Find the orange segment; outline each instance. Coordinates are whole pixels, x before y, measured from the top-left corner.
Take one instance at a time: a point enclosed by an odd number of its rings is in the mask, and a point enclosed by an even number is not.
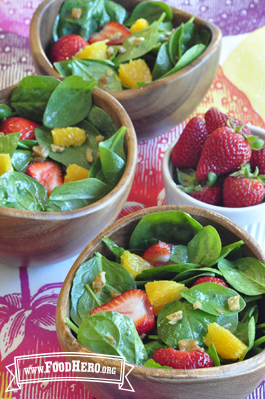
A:
[[[144,270],[148,269],[152,269],[153,267],[150,263],[146,261],[141,257],[135,254],[130,253],[129,251],[125,250],[122,256],[121,257],[120,262],[133,277],[134,278]]]
[[[152,80],[152,76],[149,68],[145,61],[141,59],[136,59],[138,60],[130,60],[129,63],[121,64],[118,70],[119,76],[120,79],[123,85],[128,87],[133,88],[137,87],[137,83],[140,82],[151,82]]]
[[[248,348],[245,344],[234,335],[228,330],[216,323],[210,323],[208,326],[208,332],[203,342],[209,347],[211,343],[213,343],[219,356],[224,359],[229,359],[233,360],[240,359],[246,352]]]
[[[107,46],[105,41],[99,41],[89,45],[78,51],[75,55],[75,57],[80,58],[84,58],[103,59],[107,59]]]
[[[76,146],[80,146],[85,142],[86,138],[86,134],[85,130],[75,127],[69,127],[65,128],[56,128],[51,131],[53,139],[53,144],[56,145],[63,147]]]
[[[132,26],[131,25],[130,31],[132,34],[136,32],[140,31],[150,26],[149,25],[149,24],[147,20],[143,18],[138,19]]]
[[[167,304],[174,301],[182,299],[180,292],[186,285],[178,283],[171,281],[161,280],[163,281],[158,281],[148,282],[145,286],[146,293],[149,298],[151,303],[154,307],[155,315],[158,316],[162,308]]]
[[[64,178],[64,183],[65,183],[82,180],[88,178],[89,172],[89,170],[75,164],[72,164],[68,166],[66,170],[66,174]]]
[[[13,168],[11,163],[11,159],[9,155],[10,154],[0,154],[0,176],[8,172],[13,171]]]

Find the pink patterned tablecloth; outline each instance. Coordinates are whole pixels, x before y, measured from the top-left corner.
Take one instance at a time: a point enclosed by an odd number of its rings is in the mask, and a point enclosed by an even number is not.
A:
[[[56,265],[37,268],[10,268],[0,263],[0,398],[5,399],[13,398],[20,399],[59,399],[90,398],[89,393],[85,390],[80,382],[47,382],[23,385],[19,391],[5,392],[9,382],[6,366],[12,363],[17,356],[60,351],[55,329],[55,309],[60,288],[65,277],[74,260],[73,258]],[[212,86],[202,102],[192,116],[204,113],[209,107],[214,106],[251,124],[265,128],[265,0],[165,0],[166,3],[208,20],[219,26],[223,33],[223,40],[220,64]],[[40,0],[0,0],[0,89],[16,84],[25,76],[35,73],[29,46],[29,26],[34,11],[41,2]],[[137,169],[132,189],[120,217],[142,208],[166,203],[162,175],[162,162],[165,151],[170,143],[181,133],[187,121],[169,131],[149,141],[139,142],[138,148],[139,152]],[[248,399],[265,399],[265,381],[247,398]]]

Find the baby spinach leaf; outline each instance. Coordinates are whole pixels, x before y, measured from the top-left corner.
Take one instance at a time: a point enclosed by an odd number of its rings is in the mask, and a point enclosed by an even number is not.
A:
[[[138,19],[143,18],[147,20],[149,24],[151,24],[159,19],[163,11],[164,12],[166,13],[165,17],[165,21],[171,21],[173,17],[173,13],[171,8],[166,4],[162,2],[158,1],[149,1],[147,2],[142,2],[136,5],[132,12],[130,16],[125,22],[125,26],[130,26],[134,24]]]
[[[98,144],[95,138],[100,134],[96,128],[87,121],[82,121],[75,126],[85,130],[86,134],[86,139],[84,143],[80,146],[75,146],[65,147],[64,151],[60,153],[53,152],[51,146],[53,143],[53,138],[50,129],[43,126],[35,129],[35,134],[39,145],[45,145],[49,151],[49,157],[54,160],[66,166],[73,164],[75,164],[85,168],[89,170],[94,163],[97,157],[98,149]],[[91,163],[87,162],[86,156],[86,152],[88,147],[92,149],[93,160]]]
[[[178,264],[189,263],[189,259],[187,253],[187,246],[181,245],[177,245],[172,248],[172,249],[170,257],[170,260],[176,264]]]
[[[201,225],[188,214],[178,210],[176,211],[167,211],[154,213],[144,216],[135,228],[131,236],[129,244],[129,248],[146,249],[160,240],[169,243],[176,245],[179,244],[187,244],[202,227]]]
[[[193,21],[195,17],[192,17],[187,23],[183,24],[183,26],[180,37],[179,36],[178,54],[178,58],[180,59],[186,51],[194,45],[196,44],[197,31],[195,26],[193,23]]]
[[[127,38],[124,42],[122,46],[127,51],[119,54],[116,57],[119,63],[123,63],[131,60],[139,58],[150,51],[151,51],[158,41],[159,33],[158,29],[160,24],[163,20],[165,16],[164,12],[157,21],[152,23],[149,27],[142,30],[134,33]],[[145,38],[138,46],[133,44],[135,38]]]
[[[107,311],[94,314],[85,318],[80,325],[77,336],[78,341],[90,349],[98,353],[124,357],[128,363],[143,364],[147,358],[147,354],[145,348],[135,327],[133,320],[128,317],[116,312],[111,312]]]
[[[0,137],[0,153],[3,154],[9,154],[11,158],[16,148],[19,141],[20,136],[20,132],[16,132],[18,133],[11,133]]]
[[[34,145],[35,147],[38,143],[37,140],[30,140],[24,139],[26,140],[20,140],[17,145],[17,149],[22,149],[31,150]]]
[[[192,240],[188,243],[187,250],[188,257],[191,263],[199,264],[202,266],[208,266],[214,262],[215,260],[219,258],[221,251],[222,245],[220,237],[216,230],[213,226],[207,225],[195,235]]]
[[[11,160],[13,168],[15,169],[15,171],[24,173],[26,171],[27,167],[30,163],[32,159],[32,151],[28,150],[15,150]]]
[[[189,289],[184,290],[180,293],[186,300],[192,304],[198,301],[201,305],[201,310],[207,313],[217,316],[221,313],[226,316],[232,315],[239,312],[245,308],[246,304],[242,297],[240,297],[240,309],[234,311],[230,311],[228,307],[228,298],[236,296],[239,294],[237,292],[231,289],[215,283],[203,283],[194,286]]]
[[[11,208],[28,210],[33,211],[45,211],[47,202],[47,193],[43,185],[39,183],[34,179],[28,176],[18,172],[9,172],[4,174],[0,178],[0,206],[8,207]]]
[[[24,78],[20,81],[19,85],[14,88],[12,92],[11,99],[11,103],[21,117],[27,118],[38,123],[42,123],[43,115],[49,99],[51,95],[55,89],[60,83],[58,79],[48,76],[40,76],[34,75],[32,76],[28,76]]]
[[[201,266],[193,264],[187,263],[183,264],[175,264],[162,266],[144,270],[139,274],[136,277],[136,281],[140,281],[144,280],[148,281],[159,280],[168,280],[175,279],[176,275],[177,275],[182,272],[190,269],[194,270],[194,268],[199,267]]]
[[[137,287],[131,275],[122,265],[110,261],[98,253],[97,252],[93,258],[85,262],[79,267],[73,280],[73,283],[71,291],[71,319],[78,325],[80,325],[82,319],[89,315],[95,306],[99,306],[112,299],[111,295],[111,291],[117,291],[121,293]],[[101,272],[105,272],[106,284],[102,289],[101,293],[96,296],[91,295],[92,289],[92,283],[94,280]],[[85,289],[88,284],[90,289]]]
[[[191,268],[184,271],[183,271],[174,277],[173,280],[179,282],[184,283],[187,279],[196,278],[197,278],[203,274],[204,275],[213,276],[218,275],[222,276],[222,273],[216,269],[208,267],[204,267],[204,268],[199,265],[198,264],[196,268]]]
[[[111,240],[106,236],[105,235],[102,239],[102,240],[108,247],[114,255],[116,259],[116,262],[119,263],[120,259],[120,258],[124,252],[124,248],[120,247]]]
[[[185,53],[178,61],[172,69],[168,72],[164,74],[161,78],[163,78],[172,74],[176,72],[184,67],[189,64],[197,58],[202,54],[206,47],[204,44],[196,44],[188,50]]]
[[[87,206],[101,199],[107,195],[111,191],[111,187],[100,181],[96,179],[89,178],[78,181],[67,183],[56,187],[52,192],[49,197],[47,208],[47,212],[64,212],[69,211]]]
[[[115,134],[117,130],[113,120],[109,114],[101,108],[97,107],[96,105],[92,105],[92,107],[86,119],[92,125],[98,130],[101,135],[103,135],[105,140],[109,138]]]
[[[99,82],[103,79],[107,80],[107,82],[104,86],[104,91],[118,91],[122,90],[122,85],[117,73],[114,68],[114,64],[109,61],[92,59],[85,59],[73,58],[73,59],[54,64],[55,67],[60,74],[65,77],[72,75],[82,77],[86,81],[95,81]]]
[[[145,344],[145,348],[147,352],[148,358],[151,358],[156,350],[158,350],[162,348],[165,348],[166,346],[161,340],[157,340],[155,341],[151,341]]]
[[[254,301],[246,304],[246,307],[240,313],[239,318],[240,316],[240,321],[245,324],[249,324],[248,323],[253,316],[256,324],[258,320],[258,307],[256,302]],[[244,299],[245,301],[245,296]]]
[[[234,251],[239,249],[239,248],[245,243],[241,240],[234,243],[228,245],[222,248],[221,251],[219,258],[216,260],[211,264],[209,265],[211,266],[217,263],[222,259],[228,257],[229,255],[233,257],[233,254],[230,254]],[[238,252],[233,252],[236,253],[238,256]]]
[[[221,365],[219,356],[213,343],[211,343],[211,344],[207,350],[208,355],[210,356],[214,363],[214,366],[217,367]]]
[[[157,320],[158,334],[161,340],[170,347],[178,348],[178,341],[184,339],[190,339],[197,340],[200,346],[204,346],[203,339],[207,333],[209,323],[215,322],[233,332],[237,328],[238,315],[236,314],[229,316],[216,316],[206,313],[199,309],[195,310],[190,302],[184,301],[174,301],[164,306],[160,312]],[[174,325],[169,323],[167,316],[178,311],[183,311],[183,318]]]
[[[152,71],[152,79],[155,80],[159,79],[162,76],[172,69],[174,65],[171,60],[169,54],[169,44],[167,43],[163,43],[160,47],[156,58],[155,65]]]
[[[169,56],[173,65],[172,68],[173,68],[179,58],[179,44],[180,38],[182,34],[183,28],[183,24],[180,25],[180,26],[175,29],[170,37],[169,44],[169,49],[168,47],[169,52]],[[170,70],[166,72],[166,73],[170,71]]]
[[[250,257],[246,257],[233,261],[229,261],[223,258],[218,264],[218,268],[223,274],[225,278],[232,287],[238,291],[246,295],[257,295],[265,293],[265,266],[257,259]]]
[[[172,369],[172,367],[166,366],[162,366],[158,363],[156,362],[152,359],[148,359],[143,365],[143,366],[148,367],[159,368],[168,369]]]
[[[92,98],[91,93],[97,82],[85,82],[80,76],[69,76],[57,86],[50,97],[43,116],[43,123],[45,127],[52,128],[73,126],[82,121],[87,116],[92,105]],[[68,112],[70,108],[72,112]]]
[[[0,120],[4,120],[2,119],[7,118],[11,116],[12,116],[12,111],[10,107],[4,104],[0,104]]]
[[[181,280],[177,282],[179,282],[186,285],[187,286],[192,285],[195,281],[197,279],[201,277],[214,277],[217,275],[213,272],[205,272],[207,273],[203,273],[197,274],[192,277],[187,278],[185,279],[181,279]],[[176,279],[172,279],[175,280],[176,282]]]

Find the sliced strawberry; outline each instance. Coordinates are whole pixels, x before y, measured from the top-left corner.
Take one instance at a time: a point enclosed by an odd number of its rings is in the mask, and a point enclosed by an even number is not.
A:
[[[31,140],[35,140],[35,136],[34,132],[35,128],[39,126],[38,124],[27,119],[20,117],[11,117],[6,119],[1,123],[0,128],[0,132],[4,133],[6,135],[11,133],[20,132],[20,139],[18,140],[23,140],[27,139]]]
[[[121,45],[131,34],[131,32],[123,25],[115,21],[113,21],[104,25],[101,31],[93,33],[90,37],[89,39],[89,43],[92,43],[100,41],[109,40],[106,44],[109,45]]]
[[[206,276],[207,277],[202,277],[197,279],[192,286],[204,283],[212,282],[210,283],[216,283],[225,287],[227,287],[226,283],[221,278]]]
[[[58,186],[63,184],[63,177],[61,168],[53,161],[47,161],[45,162],[39,162],[31,163],[27,168],[25,173],[36,180],[45,187],[49,196],[54,188]]]
[[[93,309],[90,314],[106,311],[112,311],[120,313],[131,318],[134,322],[139,335],[146,334],[150,332],[153,328],[155,324],[155,317],[153,305],[152,306],[148,297],[144,291],[139,289],[132,289],[125,292],[108,302],[100,306]]]
[[[172,264],[172,261],[170,261],[170,256],[172,248],[172,244],[168,244],[164,242],[160,241],[158,243],[154,244],[146,250],[142,256],[143,259],[149,262],[152,266],[157,267],[163,266],[167,264]]]
[[[57,62],[59,62],[70,59],[81,49],[88,45],[89,44],[82,36],[74,34],[70,34],[62,37],[55,42],[51,49],[49,56],[49,58],[52,63]]]
[[[207,353],[197,349],[192,350],[191,352],[178,350],[168,347],[170,348],[163,348],[155,351],[152,357],[154,360],[162,366],[166,366],[171,367],[175,369],[193,369],[200,368],[213,367],[214,364],[212,359]]]

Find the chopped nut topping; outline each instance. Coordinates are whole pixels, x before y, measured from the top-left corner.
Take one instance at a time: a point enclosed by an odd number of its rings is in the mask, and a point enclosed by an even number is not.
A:
[[[97,275],[92,283],[92,287],[96,295],[100,294],[102,290],[102,289],[106,283],[106,279],[105,276],[106,272],[102,272]]]
[[[43,162],[46,160],[44,158],[37,156],[33,156],[32,161],[35,162]]]
[[[201,302],[198,301],[193,303],[193,308],[196,309],[200,309],[202,306]]]
[[[104,140],[104,136],[102,135],[97,135],[96,138],[96,142],[99,143],[103,141]]]
[[[32,151],[33,149],[33,153],[32,155],[33,157],[37,156],[43,159],[46,159],[48,157],[49,153],[49,151],[45,145],[40,145],[42,146],[33,146]]]
[[[133,45],[135,46],[139,46],[145,39],[142,37],[136,37],[132,42]]]
[[[98,81],[99,85],[98,83],[99,88],[104,89],[106,89],[109,82],[109,80],[107,76],[105,76],[101,77]]]
[[[240,296],[238,295],[236,296],[230,297],[228,300],[228,307],[230,311],[238,311],[240,308]]]
[[[80,18],[82,14],[82,9],[80,8],[73,8],[72,11],[72,18],[76,19],[76,20],[80,19]]]
[[[110,344],[114,345],[116,342],[113,336],[111,336],[108,332],[106,336],[110,343]]]
[[[113,55],[114,53],[114,48],[110,46],[109,46],[106,51],[107,52],[107,56],[109,57]]]
[[[88,147],[86,151],[86,158],[87,162],[93,162],[93,160],[92,149]]]
[[[215,309],[216,311],[217,312],[221,314],[225,313],[225,310],[221,309]]]
[[[119,46],[118,52],[122,54],[126,52],[127,51],[123,46]]]
[[[199,347],[199,342],[197,340],[189,339],[184,339],[179,341],[178,342],[179,350],[184,350],[188,352],[190,352],[195,349],[200,349],[198,350],[204,351],[204,348]]]
[[[113,40],[118,40],[122,37],[122,33],[118,31],[114,32],[112,32],[114,33],[110,35],[109,34],[108,39]]]
[[[66,148],[58,145],[51,144],[51,146],[52,152],[56,153],[60,153],[64,151],[65,149]]]
[[[143,340],[146,336],[146,334],[144,333],[140,335],[140,339]]]
[[[113,291],[115,290],[111,291],[110,292],[111,298],[113,299],[120,295],[121,295],[121,293],[117,291]]]
[[[183,318],[183,311],[178,311],[176,312],[171,314],[165,317],[169,320],[170,320],[169,323],[170,324],[174,325]]]
[[[110,69],[106,71],[106,75],[109,77],[113,75],[114,72]]]
[[[0,132],[0,137],[2,137],[6,135],[2,132]]]
[[[98,150],[97,154],[97,158],[100,158],[100,152]]]

